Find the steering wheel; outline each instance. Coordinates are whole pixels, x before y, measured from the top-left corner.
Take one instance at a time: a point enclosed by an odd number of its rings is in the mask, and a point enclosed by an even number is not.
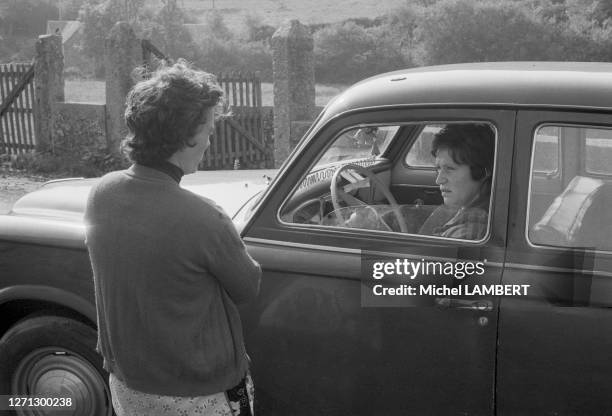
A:
[[[406,222],[400,211],[400,207],[387,186],[371,171],[359,165],[353,164],[346,164],[337,169],[332,178],[330,187],[332,203],[335,211],[341,220],[345,221],[340,205],[340,199],[344,201],[347,205],[367,206],[368,204],[349,194],[342,189],[338,184],[338,179],[343,171],[352,170],[370,179],[370,189],[373,196],[375,188],[380,188],[384,196],[389,203],[395,215],[401,231],[406,234],[408,230]]]

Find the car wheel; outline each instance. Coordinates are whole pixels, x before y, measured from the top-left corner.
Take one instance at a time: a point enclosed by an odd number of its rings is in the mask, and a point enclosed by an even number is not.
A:
[[[74,405],[68,413],[75,416],[113,416],[111,397],[107,382],[108,374],[102,369],[102,360],[95,350],[97,338],[95,330],[85,324],[69,318],[54,316],[37,316],[24,319],[10,328],[0,340],[0,394],[14,396],[70,397]],[[39,414],[25,412],[19,414]]]

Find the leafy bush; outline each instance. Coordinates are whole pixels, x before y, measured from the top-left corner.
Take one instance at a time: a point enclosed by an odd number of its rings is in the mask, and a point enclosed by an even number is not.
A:
[[[84,78],[83,73],[80,68],[72,66],[71,67],[65,68],[64,71],[64,78],[67,79],[79,79]]]
[[[275,27],[263,23],[263,19],[257,15],[249,14],[245,17],[244,21],[246,28],[246,37],[248,41],[255,42],[261,41],[264,42],[269,43],[270,40],[276,29]]]
[[[59,15],[59,11],[56,6],[45,1],[39,0],[22,0],[16,1],[0,0],[0,12],[2,15],[2,24],[0,27],[0,33],[9,37],[21,35],[22,36],[37,36],[46,32],[47,20],[56,20]]]
[[[272,55],[269,46],[262,41],[254,42],[247,42],[235,39],[220,39],[213,36],[200,45],[199,55],[194,61],[197,66],[211,73],[217,73],[235,71],[249,71],[253,72],[257,71],[263,81],[270,81],[272,78]]]
[[[351,83],[366,77],[382,72],[405,67],[409,64],[399,49],[394,46],[392,37],[387,27],[379,26],[374,26],[370,28],[365,28],[352,21],[328,26],[315,32],[314,37],[315,70],[316,78],[319,82],[334,83]]]
[[[555,34],[551,29],[526,13],[519,4],[508,2],[485,2],[479,3],[468,0],[444,0],[425,10],[422,22],[418,30],[426,52],[426,64],[440,64],[464,62],[519,60],[532,60],[543,59],[547,54]]]
[[[467,62],[523,60],[558,60],[562,61],[581,60],[602,60],[605,56],[604,35],[600,40],[594,39],[593,20],[585,16],[584,11],[579,15],[569,9],[568,4],[573,1],[584,2],[584,0],[569,0],[565,3],[540,1],[536,2],[453,0],[441,0],[434,5],[423,10],[423,16],[417,32],[424,51],[422,63],[428,65]],[[585,21],[590,23],[585,27]]]
[[[54,154],[50,152],[33,152],[15,155],[11,155],[9,165],[10,169],[25,171],[32,174],[38,174],[55,176],[60,177],[97,177],[111,171],[126,168],[129,164],[121,155],[107,153],[105,149],[88,151],[80,155],[70,153]]]

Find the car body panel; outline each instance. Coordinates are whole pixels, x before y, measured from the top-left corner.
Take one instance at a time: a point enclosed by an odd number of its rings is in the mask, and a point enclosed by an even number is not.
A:
[[[517,141],[511,194],[507,261],[503,276],[504,284],[531,284],[530,296],[501,299],[498,363],[498,413],[505,414],[602,414],[612,407],[612,363],[609,352],[612,345],[612,268],[612,253],[595,250],[589,247],[575,248],[555,248],[536,246],[527,240],[528,187],[531,141]],[[548,111],[524,111],[518,112],[517,137],[530,137],[539,125],[560,121],[559,113]],[[583,124],[612,127],[612,112],[601,114],[578,112],[564,112],[562,124]],[[576,147],[562,150],[561,157],[575,157]],[[608,218],[600,218],[603,223],[612,222],[612,211]],[[579,172],[564,172],[564,176],[571,176]]]
[[[426,414],[494,414],[495,357],[497,333],[497,300],[492,298],[493,311],[483,312],[435,308],[431,302],[395,308],[363,307],[360,295],[364,284],[360,267],[364,253],[380,258],[437,259],[441,261],[475,261],[487,259],[487,273],[479,278],[478,284],[500,283],[504,256],[509,177],[498,176],[496,186],[495,208],[490,237],[482,244],[434,240],[424,243],[422,236],[384,235],[374,236],[361,230],[330,230],[320,226],[304,227],[279,222],[276,215],[285,197],[334,135],[357,120],[373,123],[436,119],[485,120],[494,123],[500,133],[498,144],[501,154],[512,153],[515,112],[504,110],[465,109],[459,114],[453,110],[409,109],[388,109],[335,120],[316,132],[319,136],[307,154],[295,162],[260,210],[261,214],[244,232],[247,248],[261,264],[264,273],[262,291],[266,294],[245,309],[245,334],[262,398],[260,402],[263,411],[270,414],[292,413],[308,415],[324,409],[324,413],[379,414],[392,412]],[[501,158],[497,170],[510,170],[511,159]],[[278,373],[284,375],[300,374],[301,378],[291,381],[277,378]],[[274,361],[275,373],[267,374],[265,370]],[[307,389],[312,383],[323,383],[321,389]],[[386,381],[392,373],[393,382]]]
[[[68,180],[51,181],[16,201],[8,215],[0,215],[0,241],[4,239],[22,242],[84,249],[85,231],[83,223],[84,210],[89,192],[99,179],[72,179]],[[246,170],[244,171],[204,171],[185,176],[181,183],[182,187],[199,195],[212,199],[230,215],[234,216],[241,207],[255,195],[263,191],[270,180],[276,174],[276,170]]]

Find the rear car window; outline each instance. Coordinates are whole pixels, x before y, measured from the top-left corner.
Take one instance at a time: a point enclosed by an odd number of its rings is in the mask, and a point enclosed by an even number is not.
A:
[[[612,250],[612,212],[609,208],[612,202],[612,129],[592,126],[542,126],[537,130],[534,138],[531,171],[529,203],[528,240],[534,244],[555,247],[577,247],[608,251]],[[559,142],[562,149],[561,166],[556,166],[563,173],[557,182],[553,177],[543,181],[540,177],[543,168],[553,169],[555,165],[551,154],[559,150]]]
[[[612,176],[612,158],[610,154],[612,150],[612,129],[596,129],[590,128],[585,130],[585,157],[584,162],[585,170],[587,173],[599,175],[608,175]]]
[[[433,140],[436,134],[440,132],[444,126],[443,124],[429,124],[424,126],[414,143],[406,155],[405,162],[407,165],[412,167],[435,168],[435,159],[431,152]]]

